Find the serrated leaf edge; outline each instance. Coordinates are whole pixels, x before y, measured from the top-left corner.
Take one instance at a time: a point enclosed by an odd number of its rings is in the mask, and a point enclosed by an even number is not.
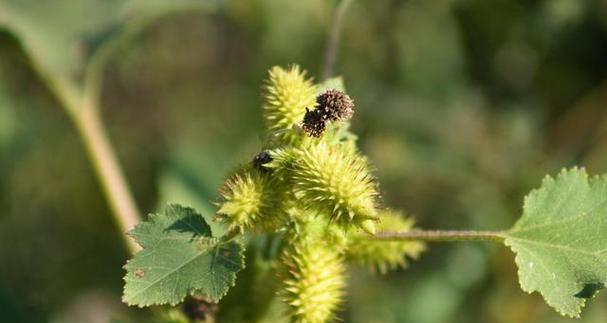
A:
[[[506,232],[506,239],[504,239],[504,243],[515,255],[515,262],[517,266],[517,275],[520,288],[526,293],[531,294],[534,292],[538,292],[547,304],[560,314],[572,318],[579,318],[583,308],[586,306],[586,299],[580,299],[581,301],[573,313],[569,313],[562,311],[554,305],[549,302],[542,291],[535,289],[529,289],[524,285],[521,279],[522,267],[526,264],[523,264],[519,254],[519,251],[511,244],[509,239],[515,239],[510,236],[510,233],[517,232],[518,226],[515,224],[511,229]],[[569,169],[563,167],[558,174],[554,177],[547,175],[543,178],[540,187],[532,190],[525,196],[523,206],[523,213],[527,209],[529,201],[532,197],[548,189],[553,187],[559,178],[571,172],[579,173],[587,182],[590,187],[593,181],[602,179],[607,179],[607,175],[589,177],[584,167],[579,167],[575,166]]]
[[[212,230],[205,220],[205,224],[207,225],[210,235],[209,237],[204,237],[207,239],[214,239],[216,243],[215,247],[219,248],[221,244],[225,244],[234,243],[238,245],[239,266],[240,270],[231,273],[232,276],[231,283],[225,291],[216,298],[211,297],[207,295],[212,301],[217,302],[220,300],[229,292],[230,288],[235,286],[237,278],[237,273],[245,269],[246,265],[244,247],[239,241],[235,240],[226,241],[224,242],[214,237],[213,236]],[[171,214],[167,211],[173,207],[186,209],[188,212],[192,212],[204,218],[201,214],[192,207],[183,205],[176,203],[168,203],[164,210],[164,214],[158,213],[149,213],[147,221],[142,221],[129,231],[126,234],[131,237],[143,248],[133,233],[138,228],[149,223],[154,223],[163,216],[174,218],[175,214]],[[156,302],[144,303],[142,304],[129,302],[126,298],[126,279],[129,273],[127,267],[139,252],[126,261],[128,262],[121,267],[127,272],[123,277],[124,284],[121,301],[130,306],[134,306],[141,308],[157,305],[163,305],[168,304],[172,306],[182,303],[186,297],[196,292],[200,291],[200,289],[189,289],[181,299],[175,302]]]
[[[539,293],[546,304],[547,304],[552,308],[558,313],[564,316],[572,318],[579,318],[582,310],[586,304],[586,299],[580,299],[581,303],[576,307],[575,312],[571,313],[566,312],[561,310],[547,300],[546,296],[540,290],[536,289],[530,289],[525,286],[522,281],[522,269],[525,264],[523,262],[520,257],[519,252],[508,240],[509,236],[507,236],[503,243],[515,254],[515,262],[517,266],[517,272],[518,282],[521,289],[526,293],[531,294],[535,292]]]
[[[188,289],[184,296],[177,301],[173,302],[162,302],[136,303],[130,302],[125,298],[126,292],[126,278],[129,272],[126,268],[132,259],[129,259],[125,265],[122,268],[128,272],[123,278],[124,283],[122,296],[121,298],[122,302],[130,306],[135,306],[139,308],[144,308],[150,306],[161,305],[165,305],[167,304],[173,306],[177,305],[183,302],[186,297],[202,290],[200,289]],[[218,247],[222,244],[236,243],[239,247],[238,255],[240,269],[237,271],[231,273],[231,283],[227,289],[221,294],[216,298],[211,297],[202,292],[201,293],[205,295],[210,299],[216,303],[222,299],[229,292],[230,288],[235,286],[237,278],[237,273],[245,269],[246,265],[245,257],[244,248],[241,243],[234,240],[226,242],[220,242],[215,246]]]

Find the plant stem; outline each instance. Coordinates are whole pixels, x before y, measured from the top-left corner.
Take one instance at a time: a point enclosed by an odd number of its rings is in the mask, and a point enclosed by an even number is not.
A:
[[[505,237],[505,233],[501,231],[485,231],[463,230],[412,230],[414,231],[400,232],[379,232],[371,239],[375,240],[394,241],[408,241],[412,240],[432,242],[459,241],[491,241],[502,242]]]
[[[84,101],[79,112],[73,117],[74,122],[94,167],[95,172],[109,203],[114,219],[126,241],[129,251],[133,254],[141,248],[126,233],[136,226],[140,221],[140,214],[130,190],[113,148],[110,143],[105,129],[101,121],[98,109],[95,101],[89,100],[82,100]]]
[[[108,42],[91,57],[85,72],[83,84],[78,84],[64,75],[56,74],[46,69],[37,56],[26,51],[31,66],[58,101],[60,106],[68,115],[76,127],[91,161],[97,178],[107,199],[115,221],[119,228],[129,251],[133,254],[141,248],[129,237],[125,233],[133,228],[140,221],[141,217],[115,152],[111,144],[101,118],[98,107],[104,68],[117,49],[152,22],[171,13],[188,12],[193,10],[210,11],[216,9],[219,1],[206,1],[150,13],[139,19],[135,19],[126,25],[122,33]]]
[[[352,0],[340,0],[340,1],[333,13],[328,36],[327,46],[325,50],[323,65],[321,73],[321,80],[325,80],[332,76],[336,60],[337,52],[340,41],[341,27],[348,8]]]
[[[60,105],[73,122],[92,162],[94,171],[109,204],[115,222],[118,226],[129,252],[134,255],[141,247],[131,238],[126,235],[141,219],[139,212],[113,148],[110,143],[105,129],[101,121],[96,95],[80,95],[76,85],[59,77],[55,78],[46,73],[34,57],[30,56],[30,61],[33,68],[48,87],[51,92],[57,99]]]

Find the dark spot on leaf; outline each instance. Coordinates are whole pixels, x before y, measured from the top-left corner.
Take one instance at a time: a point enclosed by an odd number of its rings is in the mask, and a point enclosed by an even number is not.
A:
[[[602,282],[598,282],[596,283],[591,283],[585,284],[583,289],[581,291],[574,295],[575,297],[579,298],[583,298],[587,299],[593,297],[599,290],[604,288],[605,284]]]
[[[134,272],[134,276],[137,278],[143,278],[145,274],[145,272],[141,269],[135,269]]]

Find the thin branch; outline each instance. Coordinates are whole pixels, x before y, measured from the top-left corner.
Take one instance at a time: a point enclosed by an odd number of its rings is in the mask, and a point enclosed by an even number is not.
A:
[[[492,231],[454,230],[413,230],[415,231],[401,232],[380,232],[370,239],[376,240],[395,241],[409,241],[414,240],[432,242],[457,241],[491,241],[502,242],[506,236],[504,232],[500,231]]]
[[[114,219],[126,241],[129,251],[133,254],[139,250],[140,248],[126,233],[135,227],[141,220],[141,216],[128,185],[115,152],[110,142],[100,117],[96,102],[84,99],[82,104],[80,112],[74,120],[81,138],[94,167],[93,167],[114,215]]]
[[[140,214],[133,198],[114,150],[110,143],[105,129],[100,118],[97,103],[96,96],[87,96],[81,95],[77,85],[60,77],[54,76],[47,72],[32,54],[28,56],[32,67],[52,93],[57,99],[61,107],[74,123],[79,135],[83,141],[86,150],[92,162],[96,176],[100,183],[110,206],[114,220],[118,226],[129,251],[133,254],[140,249],[139,245],[131,238],[126,235],[141,219]]]
[[[327,45],[326,49],[325,49],[323,65],[321,73],[321,80],[325,80],[331,77],[334,73],[334,69],[339,45],[340,42],[341,30],[344,18],[348,8],[352,1],[353,0],[341,0],[334,10],[329,31]]]
[[[99,101],[104,69],[110,59],[120,47],[152,22],[165,15],[192,10],[200,10],[205,11],[214,9],[218,3],[211,1],[184,6],[164,12],[157,12],[135,20],[128,24],[123,32],[94,54],[85,72],[85,79],[82,88],[74,82],[48,72],[34,55],[28,55],[31,66],[45,84],[56,97],[60,105],[74,123],[92,163],[93,168],[112,211],[113,217],[118,226],[130,252],[134,255],[141,247],[125,234],[140,222],[141,217],[116,154],[110,142],[99,112]]]

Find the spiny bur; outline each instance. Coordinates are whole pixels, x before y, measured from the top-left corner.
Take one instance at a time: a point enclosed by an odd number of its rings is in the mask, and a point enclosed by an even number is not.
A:
[[[285,237],[279,253],[281,262],[276,269],[282,279],[282,289],[279,293],[286,304],[288,314],[294,322],[320,323],[330,321],[342,300],[345,284],[345,261],[351,261],[382,273],[406,264],[406,257],[415,258],[424,248],[419,242],[379,242],[368,239],[378,229],[389,231],[406,231],[412,227],[412,222],[393,212],[380,210],[378,185],[371,171],[371,165],[356,147],[356,136],[349,131],[349,120],[354,114],[354,101],[342,91],[331,89],[318,94],[314,85],[296,65],[285,69],[273,67],[266,82],[263,112],[267,127],[267,136],[262,145],[263,150],[226,182],[220,192],[218,219],[224,221],[232,233],[258,232],[274,234],[278,232]]]
[[[354,102],[348,95],[341,91],[333,89],[330,89],[316,97],[316,108],[312,110],[307,109],[302,123],[303,130],[311,137],[321,137],[327,127],[327,123],[338,121],[347,121],[354,115]]]
[[[269,179],[265,176],[255,171],[246,171],[242,173],[233,175],[224,185],[220,191],[222,198],[217,214],[217,218],[226,222],[229,230],[236,230],[242,232],[247,229],[251,229],[256,224],[265,216],[269,216],[274,198]]]
[[[302,128],[309,136],[318,138],[322,136],[326,128],[326,122],[323,118],[322,114],[316,109],[312,110],[307,109],[302,123]]]
[[[344,223],[353,223],[359,226],[366,220],[376,219],[376,206],[379,194],[374,179],[369,173],[369,166],[366,159],[357,154],[346,146],[330,146],[321,142],[307,147],[296,148],[293,152],[294,156],[292,165],[293,175],[293,188],[296,197],[303,201],[304,205],[315,206],[331,219]],[[364,228],[374,234],[374,229],[368,227]]]
[[[269,72],[269,78],[266,82],[265,91],[265,103],[263,106],[264,118],[269,131],[283,143],[292,143],[296,141],[297,135],[293,133],[293,127],[300,123],[306,112],[306,108],[314,107],[315,103],[315,87],[297,65],[294,65],[285,70],[279,67],[273,67]]]
[[[345,121],[350,119],[354,113],[354,101],[345,93],[335,89],[329,89],[316,98],[317,109],[325,120],[334,121]]]
[[[329,243],[332,240],[327,238],[326,224],[315,218],[306,223],[301,223],[297,231],[293,228],[289,245],[283,253],[283,261],[287,270],[287,277],[284,281],[284,289],[283,293],[285,302],[289,307],[289,313],[294,322],[309,323],[320,323],[329,321],[333,316],[341,301],[345,284],[345,266],[343,256],[339,249]]]

